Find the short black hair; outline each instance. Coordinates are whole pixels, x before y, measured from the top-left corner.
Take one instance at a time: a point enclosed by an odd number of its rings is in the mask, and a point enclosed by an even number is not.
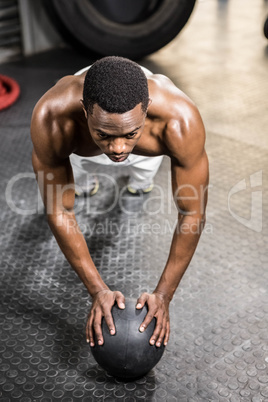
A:
[[[104,110],[110,113],[116,113],[121,114],[133,109],[137,104],[142,103],[142,112],[146,112],[149,101],[148,84],[147,79],[141,67],[136,63],[126,58],[114,56],[107,56],[95,62],[89,69],[85,77],[83,92],[83,98],[84,106],[87,112],[93,113],[93,107],[96,103]]]

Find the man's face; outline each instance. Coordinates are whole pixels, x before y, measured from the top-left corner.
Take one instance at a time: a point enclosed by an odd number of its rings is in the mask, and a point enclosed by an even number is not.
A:
[[[93,108],[93,113],[87,115],[88,126],[92,138],[104,154],[106,154],[113,162],[122,162],[129,156],[141,136],[145,122],[146,114],[142,111],[141,104],[139,104],[131,110],[123,114],[109,113],[103,110],[99,105],[95,104]]]

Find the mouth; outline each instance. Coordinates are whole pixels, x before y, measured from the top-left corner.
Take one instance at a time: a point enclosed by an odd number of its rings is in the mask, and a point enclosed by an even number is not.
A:
[[[110,155],[109,156],[109,157],[112,161],[117,162],[121,162],[127,159],[128,155],[125,155],[118,157]]]

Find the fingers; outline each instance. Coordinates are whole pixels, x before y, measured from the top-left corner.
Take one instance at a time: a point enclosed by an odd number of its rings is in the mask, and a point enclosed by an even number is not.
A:
[[[95,345],[94,339],[94,335],[95,333],[95,338],[98,344],[99,345],[103,345],[104,341],[103,339],[102,328],[102,318],[103,316],[105,320],[108,328],[111,335],[114,335],[116,331],[114,323],[111,312],[107,307],[103,313],[100,309],[96,310],[93,312],[91,312],[90,317],[87,324],[86,330],[87,338],[87,342],[89,342],[92,347]]]
[[[167,321],[166,331],[164,341],[164,345],[166,346],[169,340],[170,330],[170,323],[171,322]]]
[[[164,316],[161,322],[160,316],[159,319],[157,321],[156,327],[154,332],[150,340],[150,344],[155,344],[159,348],[164,341],[164,346],[166,346],[169,338],[170,327],[169,322]]]
[[[158,318],[156,322],[156,326],[152,336],[149,341],[151,345],[155,345],[154,344],[158,347],[160,347],[162,342],[163,337],[165,332],[165,327],[162,314],[159,314]]]
[[[98,345],[103,345],[104,341],[102,333],[102,318],[104,318],[111,335],[115,335],[116,331],[111,311],[115,301],[120,309],[125,309],[125,299],[122,293],[118,291],[115,292],[107,291],[101,293],[93,302],[92,308],[89,315],[86,327],[86,339],[92,348],[95,344],[96,341]],[[136,308],[139,309],[143,308],[146,303],[148,307],[148,311],[144,319],[139,328],[139,332],[144,332],[153,319],[156,318],[156,325],[153,333],[149,341],[151,345],[156,345],[156,347],[160,347],[163,342],[166,346],[169,339],[170,330],[169,313],[169,303],[163,301],[155,295],[151,295],[147,293],[143,293],[137,300]]]
[[[114,323],[112,315],[110,310],[106,310],[104,316],[104,318],[106,322],[108,328],[111,335],[114,335],[115,333],[116,332]]]
[[[148,312],[144,320],[141,324],[139,328],[140,332],[144,332],[153,319],[156,318],[156,325],[153,334],[150,339],[150,344],[160,347],[163,342],[166,347],[169,339],[170,329],[168,307],[161,303],[155,301],[155,299],[149,293],[143,293],[137,301],[136,309],[142,308],[147,302],[148,308]]]
[[[154,317],[154,315],[151,310],[149,310],[144,320],[140,326],[139,330],[140,332],[144,332],[144,331],[148,326],[153,319]]]
[[[95,343],[94,341],[93,324],[94,315],[93,315],[92,311],[91,311],[88,317],[88,319],[86,327],[86,339],[87,343],[90,343],[90,346],[93,347],[94,347]]]
[[[121,292],[117,291],[115,293],[115,300],[117,304],[120,309],[124,309],[125,307],[125,298],[123,294]]]
[[[98,293],[93,301],[92,307],[89,316],[86,327],[86,339],[92,348],[95,344],[95,340],[99,345],[103,345],[104,341],[102,333],[102,318],[104,317],[106,323],[108,328],[111,335],[115,334],[116,330],[111,312],[113,306],[116,301],[120,309],[125,309],[125,299],[122,293],[118,291],[114,292],[107,290]]]
[[[92,328],[91,323],[92,325],[91,320],[91,316],[90,313],[87,321],[86,330],[86,339],[87,343],[90,343],[90,346],[94,346],[94,342],[93,335],[91,328]]]
[[[102,345],[103,344],[103,340],[101,324],[102,316],[101,311],[97,311],[96,310],[94,319],[93,324],[93,326],[96,340],[97,340],[98,345]],[[92,326],[91,324],[91,328],[92,330]]]
[[[159,315],[157,319],[157,321],[155,329],[152,336],[149,341],[151,345],[156,345],[156,347],[160,347],[163,341],[165,347],[168,343],[170,331],[170,324],[168,319],[164,316]]]
[[[143,293],[138,299],[137,301],[136,308],[139,309],[143,308],[149,297],[149,294],[147,293]]]

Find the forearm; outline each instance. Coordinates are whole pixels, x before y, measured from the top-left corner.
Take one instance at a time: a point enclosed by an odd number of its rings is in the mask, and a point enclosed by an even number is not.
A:
[[[68,261],[86,287],[89,293],[92,297],[101,290],[108,289],[108,287],[101,278],[90,255],[85,239],[77,223],[74,213],[68,212],[58,212],[47,216],[49,225],[58,243],[60,248]]]
[[[184,216],[179,220],[175,230],[172,241],[169,256],[165,268],[154,292],[161,293],[170,300],[171,300],[193,256],[196,248],[203,228],[205,223],[205,218],[200,216],[196,217]]]

